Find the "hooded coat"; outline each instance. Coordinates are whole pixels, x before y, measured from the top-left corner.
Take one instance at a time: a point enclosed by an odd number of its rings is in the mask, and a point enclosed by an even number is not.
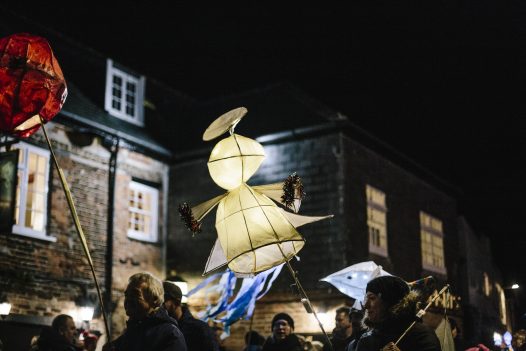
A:
[[[127,322],[127,328],[123,335],[118,338],[112,343],[115,347],[115,351],[187,351],[187,349],[183,335],[179,329],[176,320],[170,317],[165,309],[161,307],[155,312],[144,320],[136,321],[132,320]]]
[[[371,330],[362,335],[357,344],[355,351],[377,351],[381,349],[390,342],[396,342],[398,339],[415,319],[418,295],[412,292],[407,295],[398,303],[388,309],[387,316],[381,323],[374,324],[366,319],[365,323],[371,327]],[[440,343],[435,333],[435,331],[418,321],[414,325],[398,344],[398,348],[402,351],[441,351]]]

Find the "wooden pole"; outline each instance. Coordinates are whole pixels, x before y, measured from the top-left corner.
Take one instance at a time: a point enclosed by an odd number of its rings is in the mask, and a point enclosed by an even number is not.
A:
[[[50,141],[47,134],[42,117],[40,117],[40,120],[43,132],[50,151],[61,182],[74,223],[85,254],[89,264],[96,288],[105,327],[107,339],[110,341],[109,325],[107,319],[100,287],[96,275],[93,263],[84,233],[81,226],[71,193],[63,172],[59,165],[55,155]]]

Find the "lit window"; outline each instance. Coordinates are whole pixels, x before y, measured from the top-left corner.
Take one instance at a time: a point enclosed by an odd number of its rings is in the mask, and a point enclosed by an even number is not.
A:
[[[137,182],[131,181],[129,188],[129,210],[128,233],[128,237],[142,241],[157,242],[158,194],[158,189]]]
[[[437,273],[446,274],[444,259],[443,236],[442,221],[439,220],[423,212],[420,212],[421,242],[422,258],[423,268]]]
[[[483,275],[484,282],[483,291],[485,296],[490,296],[491,290],[491,286],[488,274],[484,272]]]
[[[388,256],[387,247],[387,238],[386,215],[387,209],[385,205],[385,194],[381,191],[369,185],[366,185],[367,211],[367,220],[369,240],[369,252],[377,254],[386,257]]]
[[[56,242],[56,238],[46,235],[47,211],[48,184],[49,168],[49,160],[50,154],[48,150],[43,149],[24,143],[20,143],[12,146],[19,151],[15,215],[15,223],[13,227],[13,233],[37,238]]]
[[[499,285],[501,284],[496,283],[495,286],[498,294],[499,302],[499,313],[502,325],[507,325],[506,301],[505,296],[504,289]]]
[[[142,126],[144,125],[143,114],[144,90],[144,77],[138,77],[125,72],[119,68],[115,67],[112,60],[108,60],[107,65],[105,108],[111,115],[132,123]]]

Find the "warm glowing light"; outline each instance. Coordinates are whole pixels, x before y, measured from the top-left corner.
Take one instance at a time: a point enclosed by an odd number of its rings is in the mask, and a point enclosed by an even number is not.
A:
[[[80,307],[78,310],[78,317],[79,317],[81,321],[90,321],[93,319],[94,309],[93,307],[86,306],[84,307]]]
[[[299,233],[283,215],[275,204],[267,197],[258,193],[245,184],[231,191],[218,205],[216,220],[216,228],[221,246],[232,271],[243,274],[254,274],[273,267],[291,258],[299,252],[304,245],[304,240]]]
[[[519,288],[519,284],[513,284],[511,288],[512,289],[518,289]]]
[[[333,329],[335,325],[334,318],[334,314],[332,313],[317,313],[319,319],[322,324],[326,330],[331,330]]]
[[[3,302],[5,303],[0,303],[0,314],[1,316],[5,316],[9,315],[11,308],[11,304],[7,302]]]
[[[265,154],[263,148],[259,143],[252,139],[235,134],[220,141],[213,149],[208,162],[209,173],[216,184],[227,190],[231,190],[236,188],[249,179],[257,170],[265,158]]]
[[[183,296],[182,295],[181,303],[187,303],[188,299],[187,297],[188,291],[188,283],[183,281],[174,281],[173,283],[180,288]]]

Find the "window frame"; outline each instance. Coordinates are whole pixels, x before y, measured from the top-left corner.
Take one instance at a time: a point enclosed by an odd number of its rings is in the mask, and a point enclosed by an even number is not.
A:
[[[444,275],[447,275],[447,271],[445,261],[444,233],[443,232],[443,222],[437,218],[423,211],[420,211],[420,242],[421,260],[423,269],[436,273]],[[424,255],[424,233],[431,235],[431,240],[435,237],[440,239],[441,243],[441,250],[442,248],[441,256],[443,267],[436,266],[432,264],[425,262]],[[422,221],[423,216],[428,217],[432,225],[428,225]],[[433,221],[436,221],[436,223],[440,223],[440,230],[433,227]],[[431,241],[431,246],[432,252],[431,251],[432,258],[435,258],[433,250],[434,246]]]
[[[123,70],[116,67],[111,59],[107,59],[106,80],[105,103],[105,110],[111,115],[130,123],[143,127],[144,125],[144,94],[145,80],[144,76],[138,76],[128,73]],[[136,85],[134,109],[135,107],[135,115],[126,114],[126,83],[133,82]],[[122,79],[121,90],[121,108],[119,109],[114,108],[112,104],[113,98],[113,76],[117,76]]]
[[[367,207],[366,211],[367,215],[367,222],[368,244],[369,252],[384,257],[388,257],[388,242],[387,219],[387,208],[385,204],[386,195],[383,191],[368,184],[366,184],[366,201]],[[371,239],[371,232],[375,230],[378,232],[380,243],[381,241],[382,231],[385,237],[385,247],[373,243]],[[384,216],[384,223],[381,223],[372,219],[370,213],[375,212]],[[368,195],[370,191],[382,194],[382,202],[375,201],[373,196],[370,200]]]
[[[17,205],[18,209],[18,218],[15,219],[15,223],[12,228],[12,233],[19,235],[43,240],[47,241],[56,242],[57,238],[48,234],[47,231],[48,218],[49,200],[49,183],[51,168],[50,156],[50,151],[27,143],[19,142],[13,145],[13,148],[24,154],[23,161],[24,159],[23,167],[21,170],[20,155],[17,165],[17,172],[22,172],[22,179],[18,179],[17,188],[20,187],[20,193],[18,199],[20,201]],[[43,193],[44,199],[44,207],[42,211],[43,217],[43,231],[36,230],[17,223],[25,223],[28,180],[29,154],[31,152],[46,159],[44,175],[44,189]]]
[[[138,181],[133,180],[129,182],[128,193],[128,221],[127,236],[128,238],[144,242],[157,243],[159,238],[158,217],[159,219],[159,189],[155,187],[142,183]],[[129,202],[131,189],[137,191],[137,190],[149,193],[152,200],[151,209],[149,212],[151,215],[150,229],[151,233],[149,235],[143,232],[137,231],[129,228],[130,218],[132,212],[135,212],[130,206]]]

